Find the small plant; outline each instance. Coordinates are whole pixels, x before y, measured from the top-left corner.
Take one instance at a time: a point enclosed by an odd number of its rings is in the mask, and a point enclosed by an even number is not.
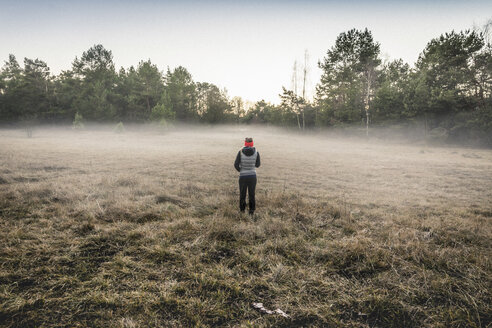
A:
[[[156,124],[158,132],[163,134],[167,132],[169,130],[170,124],[166,119],[162,118]]]
[[[449,131],[442,127],[437,127],[439,128],[432,129],[427,136],[427,140],[434,143],[443,143],[448,139],[449,135]]]
[[[32,138],[33,131],[32,127],[28,126],[26,129],[27,136],[28,138]]]
[[[32,138],[33,134],[34,128],[36,125],[36,117],[32,115],[30,116],[28,116],[24,117],[23,122],[24,127],[26,134],[28,138]]]
[[[166,120],[166,119],[163,118],[159,120],[158,125],[159,127],[163,129],[167,129],[169,124],[168,123]]]
[[[72,128],[76,130],[80,130],[84,129],[84,126],[83,119],[82,115],[77,112],[76,111],[75,117],[73,121]]]
[[[175,118],[175,113],[170,107],[165,105],[163,102],[153,107],[150,117],[151,121],[155,124],[159,132],[164,133],[170,128],[172,122]]]
[[[125,131],[125,130],[124,126],[122,122],[119,122],[116,126],[114,130],[115,133],[124,133]]]

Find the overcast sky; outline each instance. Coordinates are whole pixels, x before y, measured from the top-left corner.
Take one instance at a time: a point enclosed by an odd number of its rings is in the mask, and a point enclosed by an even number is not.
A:
[[[308,67],[309,71],[308,92],[312,94],[321,74],[317,63],[334,43],[337,35],[352,28],[371,30],[376,41],[381,43],[382,57],[389,60],[400,58],[412,65],[430,39],[452,30],[461,30],[485,23],[492,15],[492,1],[473,0],[467,1],[385,1],[359,1],[355,0],[333,1],[293,0],[203,1],[124,1],[68,1],[0,1],[0,60],[5,61],[12,52],[21,63],[24,57],[41,59],[47,62],[54,74],[69,69],[74,58],[95,44],[100,43],[113,52],[116,68],[137,65],[140,60],[151,59],[162,71],[181,65],[189,70],[195,81],[210,82],[228,90],[229,96],[240,96],[246,100],[255,101],[262,99],[276,103],[282,86],[291,88],[294,60],[303,63],[305,49],[309,55]]]

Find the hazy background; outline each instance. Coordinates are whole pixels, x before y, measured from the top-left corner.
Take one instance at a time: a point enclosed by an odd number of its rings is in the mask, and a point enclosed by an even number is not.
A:
[[[484,23],[492,12],[492,2],[479,0],[465,1],[350,1],[254,1],[90,1],[0,1],[0,59],[4,62],[12,52],[20,61],[25,57],[45,60],[54,74],[70,68],[73,60],[93,45],[100,43],[113,52],[116,67],[128,67],[148,58],[162,70],[182,65],[190,71],[195,81],[208,81],[228,90],[229,96],[240,96],[249,101],[265,100],[278,103],[282,85],[291,88],[292,68],[295,60],[303,61],[305,49],[309,54],[308,97],[312,95],[321,73],[317,63],[326,53],[340,33],[353,28],[362,29],[366,27],[373,32],[375,40],[381,44],[381,54],[384,59],[401,58],[412,65],[428,42],[442,33],[470,28]]]

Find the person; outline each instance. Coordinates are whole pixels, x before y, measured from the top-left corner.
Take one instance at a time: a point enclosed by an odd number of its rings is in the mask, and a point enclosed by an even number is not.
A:
[[[234,164],[235,169],[240,172],[239,179],[240,200],[239,203],[240,212],[244,214],[246,207],[246,192],[248,192],[249,200],[249,214],[253,215],[256,209],[255,196],[255,192],[257,181],[256,172],[256,168],[260,167],[260,153],[254,148],[253,138],[245,138],[244,146],[237,154]]]

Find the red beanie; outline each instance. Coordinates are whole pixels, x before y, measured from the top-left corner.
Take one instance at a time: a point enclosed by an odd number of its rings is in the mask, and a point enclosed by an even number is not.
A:
[[[251,138],[245,138],[245,147],[253,147],[253,139]]]

